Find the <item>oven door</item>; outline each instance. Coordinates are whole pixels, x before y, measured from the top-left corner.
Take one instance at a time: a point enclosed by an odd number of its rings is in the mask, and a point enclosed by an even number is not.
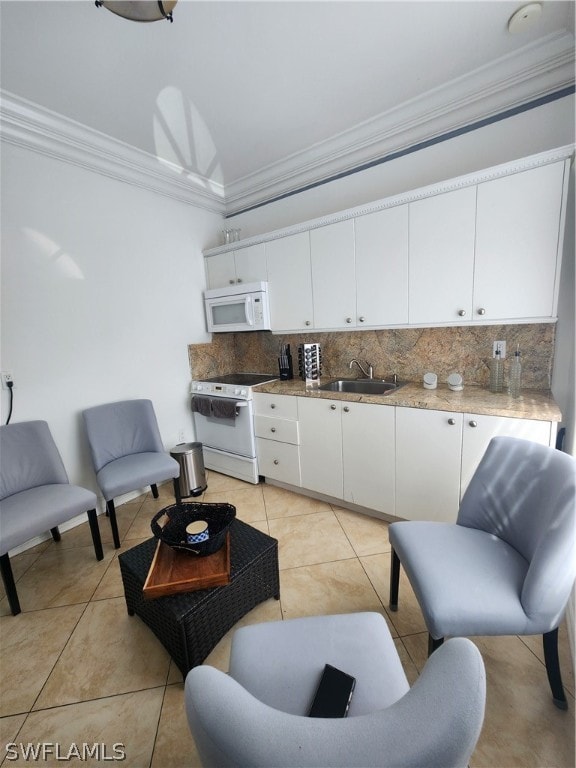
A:
[[[197,440],[207,447],[249,458],[256,458],[256,449],[253,422],[253,407],[251,401],[238,401],[227,398],[218,398],[220,400],[236,404],[237,415],[232,418],[225,418],[203,415],[197,412],[193,414]]]

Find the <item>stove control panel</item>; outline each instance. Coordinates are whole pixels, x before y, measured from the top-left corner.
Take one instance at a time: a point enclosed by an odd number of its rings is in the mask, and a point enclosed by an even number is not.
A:
[[[248,387],[243,387],[231,384],[221,384],[212,382],[200,381],[193,381],[191,385],[191,394],[202,394],[214,397],[216,396],[221,397],[236,398],[242,400],[252,400],[252,389]]]

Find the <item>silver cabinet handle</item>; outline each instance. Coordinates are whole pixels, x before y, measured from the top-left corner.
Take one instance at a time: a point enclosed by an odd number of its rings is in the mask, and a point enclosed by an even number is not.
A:
[[[347,317],[346,319],[346,323],[350,324],[351,322],[352,324],[352,319],[351,317]]]
[[[350,410],[348,406],[344,406],[343,410],[347,413]]]
[[[462,309],[461,308],[458,312],[458,315],[462,317],[464,317],[466,314],[466,310]]]
[[[279,464],[279,460],[278,459],[274,459],[273,462],[276,466],[277,465]]]
[[[365,321],[365,317],[364,316],[360,316],[359,318],[359,322],[363,322]]]
[[[469,426],[473,428],[476,428],[478,425],[476,421],[475,420],[471,420],[469,423]]]
[[[486,312],[485,308],[480,308],[477,310],[477,314],[482,316],[486,314]]]
[[[311,325],[311,321],[307,320],[306,319],[305,324],[306,326],[310,326]]]
[[[456,420],[453,418],[449,418],[448,420],[448,424],[450,425],[454,425],[456,424]]]
[[[276,432],[276,428],[274,427],[272,427],[271,430],[272,433],[275,433]]]
[[[331,406],[330,404],[330,409],[332,410],[336,410],[336,405],[332,404]]]

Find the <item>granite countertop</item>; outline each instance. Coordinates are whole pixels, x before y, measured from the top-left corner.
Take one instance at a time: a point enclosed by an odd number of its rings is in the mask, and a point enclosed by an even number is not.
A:
[[[498,394],[489,392],[486,388],[475,386],[465,386],[462,391],[456,392],[441,384],[436,390],[425,390],[421,384],[409,383],[391,394],[383,395],[371,395],[320,391],[315,388],[307,389],[305,384],[300,378],[287,381],[277,380],[255,387],[255,392],[296,396],[417,408],[483,415],[500,416],[557,422],[561,421],[561,412],[549,391],[525,390],[519,399],[512,398],[506,393]],[[322,384],[332,379],[324,378]]]

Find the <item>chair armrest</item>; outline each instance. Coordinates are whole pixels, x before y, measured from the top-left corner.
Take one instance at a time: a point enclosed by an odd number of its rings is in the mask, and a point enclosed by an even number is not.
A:
[[[245,766],[325,766],[346,768],[391,765],[395,768],[420,768],[424,764],[429,768],[465,767],[475,747],[483,722],[485,698],[485,671],[480,653],[471,641],[461,638],[447,641],[428,661],[418,681],[408,693],[389,708],[366,715],[341,719],[315,719],[287,714],[267,706],[255,698],[231,677],[209,666],[200,666],[191,670],[186,679],[185,694],[188,719],[203,765],[212,767]]]

